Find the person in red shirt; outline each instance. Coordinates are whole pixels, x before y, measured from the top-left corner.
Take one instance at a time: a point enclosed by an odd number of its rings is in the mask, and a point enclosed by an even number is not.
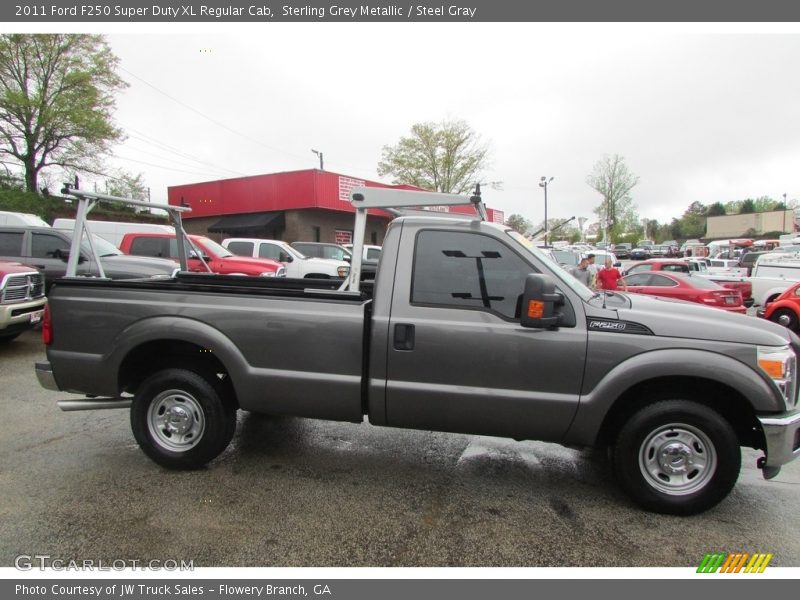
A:
[[[621,282],[623,290],[627,291],[627,288],[620,272],[617,268],[613,267],[611,259],[607,259],[605,262],[605,268],[601,269],[597,274],[598,289],[609,290],[618,290],[618,284]]]

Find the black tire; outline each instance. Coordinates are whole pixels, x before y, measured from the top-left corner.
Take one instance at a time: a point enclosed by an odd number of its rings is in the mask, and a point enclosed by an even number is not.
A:
[[[134,397],[131,409],[131,426],[135,439],[144,452],[157,463],[167,468],[177,470],[188,470],[200,468],[215,458],[225,450],[234,435],[236,424],[236,407],[225,396],[224,387],[219,381],[209,380],[191,370],[171,368],[157,372],[142,383]]]
[[[714,410],[695,402],[680,400],[668,400],[649,405],[632,416],[621,428],[613,448],[613,464],[615,474],[621,486],[636,503],[649,510],[661,513],[680,515],[698,514],[714,506],[727,496],[735,484],[741,468],[741,454],[737,437],[730,423]]]
[[[793,331],[798,332],[798,317],[795,312],[788,308],[779,308],[772,313],[769,320],[776,323],[784,326]],[[782,322],[781,317],[785,317],[786,322]]]
[[[20,332],[12,334],[0,336],[0,343],[5,343],[13,341],[15,339],[21,335],[21,332]]]

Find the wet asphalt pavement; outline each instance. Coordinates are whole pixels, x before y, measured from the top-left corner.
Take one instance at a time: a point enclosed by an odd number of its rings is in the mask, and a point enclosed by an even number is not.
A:
[[[800,566],[800,460],[786,467],[776,480],[764,482],[755,466],[757,452],[745,450],[739,483],[724,503],[700,516],[684,518],[647,513],[634,506],[614,484],[602,453],[567,449],[554,445],[481,437],[401,430],[292,418],[269,418],[240,412],[237,432],[231,447],[204,471],[171,473],[151,462],[138,448],[130,432],[127,410],[61,413],[54,401],[68,396],[39,388],[32,363],[45,357],[38,333],[29,333],[0,348],[0,567],[11,567],[19,554],[46,554],[66,560],[194,560],[195,566],[435,566],[696,566],[709,551],[773,552],[772,566]]]

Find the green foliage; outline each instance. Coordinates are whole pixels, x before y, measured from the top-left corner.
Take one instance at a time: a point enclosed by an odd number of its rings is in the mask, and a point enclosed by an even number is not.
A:
[[[148,189],[141,173],[134,176],[128,173],[120,172],[107,182],[107,194],[120,197],[143,201],[148,200]]]
[[[674,219],[669,227],[669,234],[664,238],[677,239],[689,239],[700,238],[705,235],[707,210],[702,203],[696,201],[689,205],[689,206],[680,219]]]
[[[715,202],[708,207],[707,212],[707,216],[711,217],[712,216],[724,216],[727,214],[725,206],[720,202]]]
[[[756,212],[756,208],[754,200],[748,198],[742,202],[740,210],[740,214],[751,214]]]
[[[531,229],[532,226],[529,220],[518,214],[511,214],[506,221],[506,225],[510,227],[515,231],[522,234]]]
[[[0,37],[0,155],[17,160],[25,169],[25,184],[28,191],[37,192],[40,171],[50,166],[58,166],[69,171],[99,172],[101,158],[107,151],[111,143],[122,137],[122,132],[113,125],[114,93],[127,85],[114,73],[119,59],[113,54],[102,36],[79,34],[5,34]]]
[[[586,183],[603,196],[602,202],[594,211],[602,222],[609,221],[609,236],[612,240],[622,233],[628,231],[637,226],[638,218],[630,192],[638,183],[639,177],[630,172],[622,157],[616,154],[612,156],[605,156],[594,165],[592,173],[586,177]]]
[[[488,148],[463,120],[450,121],[418,123],[412,126],[411,135],[403,138],[394,146],[384,146],[377,171],[380,176],[392,175],[394,184],[408,184],[432,191],[460,194],[472,190],[481,177],[481,173],[488,165]]]
[[[0,210],[5,211],[34,214],[51,223],[55,215],[63,205],[63,201],[47,196],[42,197],[34,193],[28,192],[21,189],[8,188],[0,189]]]

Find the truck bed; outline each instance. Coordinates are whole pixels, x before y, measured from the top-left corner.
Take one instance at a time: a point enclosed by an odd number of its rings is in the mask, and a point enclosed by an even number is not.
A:
[[[51,316],[58,327],[48,351],[48,360],[60,366],[56,374],[60,389],[110,398],[135,391],[141,380],[136,373],[145,373],[158,364],[211,365],[221,378],[230,377],[240,407],[259,412],[341,420],[360,421],[363,413],[362,396],[367,320],[371,305],[370,292],[338,292],[339,280],[264,278],[181,273],[175,279],[114,281],[86,278],[57,280],[50,297]]]

